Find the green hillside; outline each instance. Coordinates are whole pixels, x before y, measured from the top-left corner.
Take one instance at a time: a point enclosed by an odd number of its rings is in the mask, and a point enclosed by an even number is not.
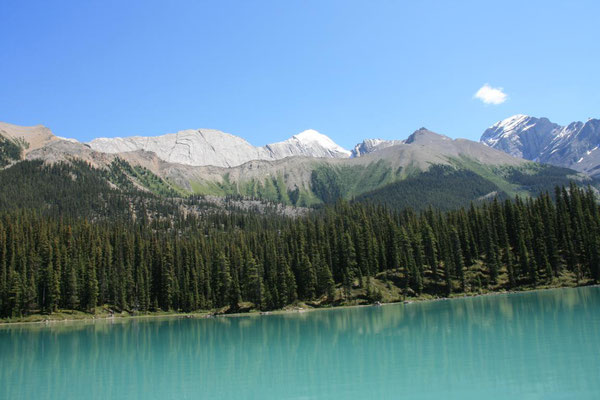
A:
[[[96,168],[83,161],[62,162],[50,164],[39,161],[20,161],[0,171],[0,208],[7,209],[22,207],[60,212],[67,210],[76,215],[114,215],[131,211],[138,212],[142,209],[175,208],[172,204],[175,199],[183,205],[191,195],[209,195],[226,198],[251,199],[295,206],[310,207],[333,203],[340,199],[373,202],[396,209],[411,208],[419,210],[432,206],[444,210],[454,209],[495,196],[505,198],[517,195],[532,196],[552,189],[556,185],[567,185],[572,179],[584,184],[593,182],[568,169],[532,163],[515,166],[489,166],[466,158],[452,159],[448,165],[434,164],[424,171],[413,165],[395,168],[386,159],[366,164],[343,164],[315,163],[308,172],[307,181],[291,187],[284,174],[269,175],[262,180],[254,179],[234,181],[226,174],[220,182],[207,182],[192,185],[192,190],[186,190],[168,179],[160,177],[144,167],[116,158],[105,168]],[[17,154],[11,141],[5,148],[11,156]]]
[[[466,157],[448,159],[448,164],[433,164],[424,170],[413,164],[397,167],[387,160],[378,160],[368,164],[334,163],[315,163],[306,182],[298,182],[291,191],[284,175],[267,176],[262,181],[254,178],[233,181],[227,173],[220,182],[205,182],[193,185],[194,193],[220,196],[233,195],[267,200],[289,205],[310,206],[332,203],[340,199],[378,202],[397,208],[411,207],[419,210],[430,205],[445,209],[456,208],[489,196],[512,197],[516,195],[531,196],[547,191],[551,191],[555,185],[567,185],[572,179],[584,183],[593,183],[590,179],[565,168],[529,163],[516,166],[504,166],[486,165]]]
[[[568,185],[571,180],[578,180],[582,183],[592,184],[593,181],[576,175],[574,171],[565,168],[531,163],[516,167],[507,167],[487,166],[463,159],[455,162],[453,166],[434,165],[427,171],[414,174],[404,179],[362,194],[356,197],[356,201],[365,201],[386,205],[391,208],[400,209],[409,207],[420,211],[430,206],[444,210],[450,210],[464,206],[472,201],[480,201],[494,197],[505,198],[517,196],[534,196],[546,192],[551,192],[556,185]]]

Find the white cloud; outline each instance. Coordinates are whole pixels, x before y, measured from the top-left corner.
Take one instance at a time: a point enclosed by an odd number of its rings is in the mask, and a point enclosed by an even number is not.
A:
[[[507,94],[500,87],[496,88],[491,87],[490,85],[486,83],[475,93],[474,97],[480,100],[486,104],[492,104],[496,105],[501,104],[505,102],[507,98]]]

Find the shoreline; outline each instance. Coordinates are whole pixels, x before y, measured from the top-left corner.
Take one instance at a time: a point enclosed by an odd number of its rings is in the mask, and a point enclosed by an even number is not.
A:
[[[96,316],[92,314],[85,315],[81,318],[48,319],[37,321],[30,321],[0,322],[0,329],[15,326],[58,326],[64,323],[94,323],[98,321],[103,322],[124,322],[139,319],[204,319],[248,317],[262,317],[272,315],[302,314],[308,312],[334,310],[350,308],[375,307],[405,304],[424,303],[492,296],[519,294],[561,289],[573,289],[587,287],[600,287],[599,283],[590,285],[545,287],[532,289],[492,292],[472,294],[462,294],[448,297],[430,298],[414,298],[393,302],[362,304],[350,304],[335,306],[313,307],[305,307],[295,306],[291,309],[279,309],[267,311],[261,311],[255,310],[247,312],[231,313],[217,313],[208,310],[187,313],[181,312],[157,312],[139,315],[126,315]]]

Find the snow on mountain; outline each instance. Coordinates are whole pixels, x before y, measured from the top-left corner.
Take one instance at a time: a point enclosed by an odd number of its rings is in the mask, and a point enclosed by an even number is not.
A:
[[[535,160],[543,150],[549,145],[552,140],[558,133],[562,127],[549,121],[547,118],[536,118],[519,114],[506,119],[495,124],[484,132],[481,138],[482,142],[487,145],[506,152],[514,156],[524,158],[531,160]]]
[[[600,120],[590,119],[586,122],[573,122],[566,126],[561,126],[550,121],[546,118],[537,118],[524,115],[516,115],[495,124],[484,132],[480,141],[489,146],[518,157],[570,168],[593,175],[600,175],[600,152],[596,151],[600,143]]]
[[[334,158],[346,158],[350,156],[350,152],[339,146],[328,137],[314,130],[307,130],[285,141],[260,147],[253,146],[242,138],[216,130],[201,129],[197,130],[187,130],[155,137],[146,137],[138,136],[122,138],[101,138],[92,140],[88,145],[94,150],[106,153],[120,153],[141,150],[153,152],[161,159],[168,162],[197,166],[209,165],[223,167],[230,167],[237,166],[252,160],[276,160],[291,156],[321,157]]]
[[[351,157],[358,157],[389,147],[397,145],[404,143],[403,141],[399,140],[368,139],[365,139],[364,141],[356,145],[352,151]]]
[[[600,154],[597,150],[600,144],[600,120],[596,119],[590,119],[584,123],[580,122],[574,122],[563,128],[540,157],[542,161],[556,165],[566,166],[589,174],[593,176],[600,174]]]
[[[329,158],[346,158],[350,156],[351,152],[338,145],[325,135],[320,133],[315,130],[309,129],[291,137],[291,138],[284,141],[267,145],[264,148],[270,152],[276,160],[290,156],[326,157]]]

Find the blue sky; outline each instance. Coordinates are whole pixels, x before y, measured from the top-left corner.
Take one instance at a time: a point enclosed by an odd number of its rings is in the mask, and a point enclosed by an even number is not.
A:
[[[191,128],[215,128],[241,136],[256,145],[282,140],[307,128],[316,129],[348,148],[365,138],[401,139],[422,126],[450,136],[477,140],[485,127],[516,113],[545,116],[560,124],[600,116],[600,43],[598,2],[508,1],[489,2],[401,1],[120,1],[6,1],[0,2],[0,120],[21,125],[45,124],[58,135],[85,140],[102,136],[156,135]],[[507,98],[500,104],[486,104],[473,96],[484,84],[502,89]],[[489,99],[499,102],[493,91]]]

